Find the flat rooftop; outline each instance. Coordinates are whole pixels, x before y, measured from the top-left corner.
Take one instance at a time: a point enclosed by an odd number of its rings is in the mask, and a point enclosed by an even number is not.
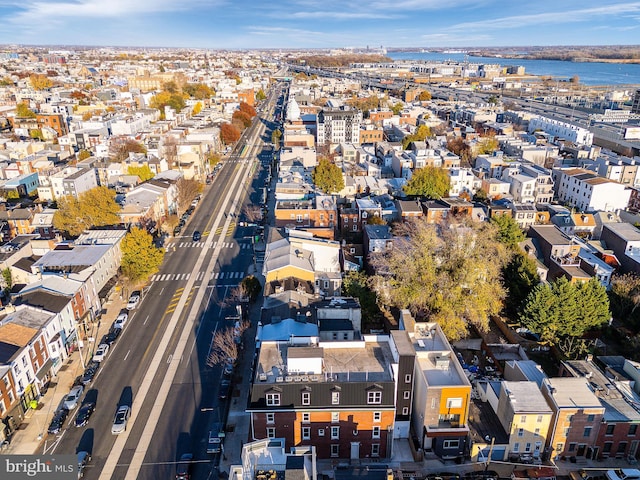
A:
[[[391,368],[393,361],[391,350],[388,342],[374,340],[376,336],[365,336],[365,340],[327,342],[320,342],[316,345],[292,345],[288,342],[263,342],[261,346],[256,371],[256,380],[262,383],[301,382],[352,381],[356,382],[373,381],[392,381]],[[296,372],[288,373],[287,368],[289,358],[302,359],[309,359],[310,363],[315,359],[320,359],[321,369],[302,373]]]

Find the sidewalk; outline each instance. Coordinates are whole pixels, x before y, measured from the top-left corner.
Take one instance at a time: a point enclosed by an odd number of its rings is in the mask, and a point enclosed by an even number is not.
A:
[[[51,379],[49,388],[46,393],[39,398],[38,408],[29,410],[25,413],[24,418],[18,429],[14,432],[8,444],[0,449],[0,454],[36,454],[55,440],[55,436],[46,433],[54,413],[61,404],[71,388],[75,380],[84,370],[80,356],[82,352],[85,364],[89,362],[97,345],[90,345],[86,342],[84,347],[71,353],[55,376]],[[95,335],[95,341],[99,342],[103,335],[107,333],[111,325],[120,311],[126,304],[126,300],[120,299],[119,292],[114,292],[103,308],[105,312],[98,323]],[[64,424],[68,425],[69,419]]]

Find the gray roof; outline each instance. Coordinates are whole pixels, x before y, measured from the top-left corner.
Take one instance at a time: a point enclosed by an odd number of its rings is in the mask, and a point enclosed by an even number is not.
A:
[[[551,414],[552,411],[536,383],[532,381],[518,381],[520,382],[504,381],[503,387],[506,394],[512,399],[511,404],[515,414],[524,413],[534,413]]]
[[[107,245],[81,245],[68,250],[53,250],[47,253],[33,264],[33,268],[40,269],[48,270],[79,271],[93,266],[110,250],[111,246]]]
[[[640,241],[640,230],[628,223],[608,223],[603,225],[603,229],[608,229],[623,240],[628,241]]]

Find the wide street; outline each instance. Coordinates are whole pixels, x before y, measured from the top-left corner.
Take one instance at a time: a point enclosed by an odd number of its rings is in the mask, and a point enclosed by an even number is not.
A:
[[[221,366],[209,367],[206,363],[213,332],[232,325],[235,308],[222,306],[221,302],[253,266],[252,227],[240,227],[242,205],[260,202],[260,188],[265,185],[266,174],[257,158],[263,148],[262,141],[270,138],[274,104],[280,94],[278,86],[270,91],[262,119],[258,118],[245,133],[210,185],[206,187],[199,205],[180,235],[166,242],[167,254],[160,270],[145,287],[142,301],[130,316],[123,333],[113,345],[96,378],[88,387],[97,398],[97,408],[86,427],[75,428],[73,423],[76,411],[72,412],[59,436],[46,440],[45,453],[74,453],[79,450],[90,450],[93,458],[85,473],[85,478],[172,478],[175,472],[175,463],[182,453],[193,453],[195,461],[194,478],[208,478],[216,459],[204,452],[209,423],[225,416],[224,401],[219,404],[217,391],[222,375]],[[110,433],[116,407],[123,404],[132,406],[132,414],[125,433],[115,436]],[[203,237],[195,243],[191,237],[197,229]]]

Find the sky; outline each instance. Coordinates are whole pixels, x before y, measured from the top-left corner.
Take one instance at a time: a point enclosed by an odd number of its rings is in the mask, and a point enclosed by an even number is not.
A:
[[[0,0],[0,44],[188,47],[220,49],[364,47],[458,47],[556,45],[595,45],[640,44],[640,1],[574,0],[499,1],[493,0],[127,0]]]

